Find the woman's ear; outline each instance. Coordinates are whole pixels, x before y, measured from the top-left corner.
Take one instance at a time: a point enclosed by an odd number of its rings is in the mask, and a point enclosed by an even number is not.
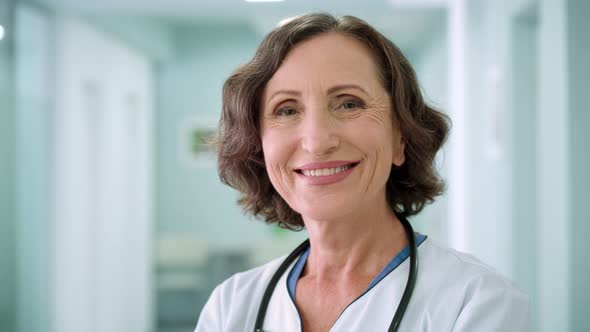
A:
[[[401,136],[400,134],[399,138],[396,138],[394,143],[393,150],[393,164],[398,167],[400,167],[404,164],[405,160],[405,140]]]

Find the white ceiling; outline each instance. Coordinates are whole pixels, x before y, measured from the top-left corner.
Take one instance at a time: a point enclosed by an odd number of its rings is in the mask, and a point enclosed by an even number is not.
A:
[[[47,6],[97,16],[110,15],[148,18],[155,21],[186,26],[204,24],[220,24],[244,21],[251,23],[261,34],[265,34],[281,20],[291,16],[314,11],[323,11],[338,15],[353,15],[362,18],[390,37],[403,49],[415,53],[430,40],[430,36],[434,30],[444,28],[445,22],[445,0],[368,0],[364,1],[346,0],[289,0],[273,3],[249,3],[241,0],[67,0],[36,0]]]

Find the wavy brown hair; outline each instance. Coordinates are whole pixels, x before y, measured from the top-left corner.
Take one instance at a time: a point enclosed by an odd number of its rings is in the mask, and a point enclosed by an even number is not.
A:
[[[405,144],[405,163],[399,167],[393,165],[386,186],[387,200],[395,213],[404,216],[415,215],[444,191],[444,184],[434,167],[436,154],[447,138],[450,122],[447,116],[427,105],[424,101],[413,68],[397,46],[361,19],[351,16],[336,17],[321,13],[300,16],[276,28],[265,37],[252,60],[239,67],[226,81],[223,87],[223,107],[216,142],[218,150],[218,163],[219,175],[222,182],[238,190],[241,195],[238,201],[245,211],[262,218],[269,223],[278,223],[282,228],[299,229],[304,227],[301,215],[292,209],[273,187],[265,168],[260,129],[260,101],[263,90],[289,52],[300,43],[320,34],[335,32],[352,37],[366,45],[374,56],[383,85],[391,97],[393,121],[397,121]]]

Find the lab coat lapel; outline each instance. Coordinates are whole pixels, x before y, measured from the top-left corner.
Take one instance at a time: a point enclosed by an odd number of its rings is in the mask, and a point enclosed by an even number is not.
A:
[[[290,268],[282,275],[270,300],[263,328],[265,332],[301,332],[301,325],[298,312],[288,292],[287,285],[287,277],[294,264],[292,264]]]

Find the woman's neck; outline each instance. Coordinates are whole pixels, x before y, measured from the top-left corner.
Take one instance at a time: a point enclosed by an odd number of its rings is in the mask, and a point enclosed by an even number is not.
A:
[[[385,202],[385,206],[378,208],[367,209],[361,213],[353,215],[341,217],[336,220],[313,220],[304,218],[306,227],[310,238],[311,250],[306,266],[302,276],[326,281],[334,278],[351,277],[374,276],[381,271],[386,264],[400,251],[406,246],[407,240],[403,226]]]

